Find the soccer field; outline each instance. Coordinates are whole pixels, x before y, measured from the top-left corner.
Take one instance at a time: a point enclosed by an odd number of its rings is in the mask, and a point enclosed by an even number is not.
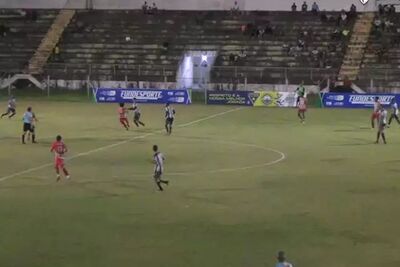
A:
[[[116,105],[102,105],[93,103],[32,101],[18,101],[18,114],[14,119],[0,119],[0,266],[31,267],[87,267],[100,266],[187,267],[222,266],[239,267],[274,266],[276,252],[283,249],[295,266],[361,267],[400,266],[400,213],[400,157],[400,129],[396,123],[387,132],[388,145],[374,145],[376,131],[369,128],[370,110],[343,110],[309,109],[306,125],[299,124],[295,109],[240,108],[236,107],[195,105],[189,106],[175,106],[177,114],[173,136],[166,136],[163,130],[163,105],[142,105],[142,118],[147,127],[125,131],[119,124]],[[69,149],[67,166],[71,173],[71,181],[56,182],[50,145],[57,134],[62,134]],[[32,106],[39,120],[37,127],[37,144],[19,144],[22,127],[21,115],[28,104]],[[152,147],[155,143],[166,156],[165,177],[171,182],[164,192],[157,191],[153,179]],[[5,109],[6,103],[1,102],[1,108]]]

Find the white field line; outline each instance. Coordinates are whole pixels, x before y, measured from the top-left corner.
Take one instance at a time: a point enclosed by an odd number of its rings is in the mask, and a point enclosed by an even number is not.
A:
[[[145,138],[149,136],[155,135],[164,131],[165,130],[158,130],[153,132],[138,136],[133,137],[113,144],[108,145],[84,152],[80,153],[68,158],[69,160],[92,154],[98,152],[106,150],[119,146],[123,145],[135,140]],[[39,166],[27,169],[23,171],[17,172],[6,176],[0,177],[0,182],[22,175],[49,167],[53,165],[53,163],[48,163]],[[205,121],[217,117],[222,116],[229,113],[243,109],[244,108],[235,108],[222,112],[218,113],[190,122],[178,125],[178,127],[185,127]]]

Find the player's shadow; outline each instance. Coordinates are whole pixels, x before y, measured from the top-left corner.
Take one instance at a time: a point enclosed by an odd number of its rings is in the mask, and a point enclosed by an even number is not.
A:
[[[369,130],[372,128],[368,127],[353,127],[355,128],[342,129],[338,129],[332,130],[335,132],[359,132],[361,130]]]

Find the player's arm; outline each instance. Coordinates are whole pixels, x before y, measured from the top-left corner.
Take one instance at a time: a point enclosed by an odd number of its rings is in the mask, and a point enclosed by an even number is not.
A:
[[[55,148],[55,147],[54,143],[51,147],[50,152],[54,152]]]

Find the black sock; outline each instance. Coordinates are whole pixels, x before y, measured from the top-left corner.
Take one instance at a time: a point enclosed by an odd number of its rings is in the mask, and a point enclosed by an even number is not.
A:
[[[9,114],[7,113],[5,113],[1,115],[1,119],[2,118],[7,115]]]
[[[137,121],[135,119],[134,123],[138,128],[139,126],[139,125]]]
[[[163,189],[160,182],[157,182],[157,185],[160,191],[163,191]]]
[[[165,128],[167,132],[168,134],[169,132],[169,128],[167,124],[166,123]]]
[[[383,132],[381,135],[384,142],[386,145],[386,140],[385,135]]]
[[[160,180],[161,183],[168,184],[170,182],[165,180]]]
[[[12,114],[8,117],[11,118],[15,115],[17,114],[15,113]]]
[[[25,143],[25,134],[23,134],[22,137],[22,143]]]
[[[377,138],[376,142],[378,143],[380,138],[381,133],[379,131],[377,134]]]
[[[37,142],[35,140],[35,134],[32,134],[32,143],[33,143]]]
[[[140,125],[145,126],[145,124],[143,122],[139,121],[138,121]]]

